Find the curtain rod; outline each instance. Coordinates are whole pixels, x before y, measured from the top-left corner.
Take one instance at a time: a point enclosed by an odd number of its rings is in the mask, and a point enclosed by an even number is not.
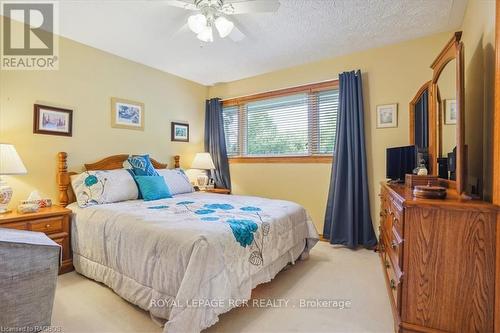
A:
[[[297,88],[303,86],[318,84],[326,83],[327,82],[334,81],[338,80],[338,76],[337,78],[320,81],[298,85],[285,87],[271,90],[267,91],[262,91],[244,95],[234,97],[230,97],[222,99],[220,100],[223,102],[227,100],[230,100],[244,98],[255,95],[266,93],[270,93],[282,90],[289,89]]]

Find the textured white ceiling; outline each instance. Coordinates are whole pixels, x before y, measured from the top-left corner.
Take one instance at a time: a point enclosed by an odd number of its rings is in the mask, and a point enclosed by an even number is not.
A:
[[[166,6],[165,1],[91,1],[87,0],[75,1],[66,0],[60,2],[60,31],[63,36],[149,66],[207,85],[240,79],[284,68],[406,40],[412,39],[438,32],[449,31],[459,28],[463,18],[467,0],[282,0],[278,12],[239,15],[233,17],[240,28],[248,37],[239,43],[216,37],[215,42],[210,44],[201,43],[186,27],[185,23],[190,13],[182,9]]]

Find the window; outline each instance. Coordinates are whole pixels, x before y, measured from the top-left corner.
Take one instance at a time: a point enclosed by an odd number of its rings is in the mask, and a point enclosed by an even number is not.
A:
[[[323,83],[310,85],[236,99],[224,101],[223,111],[224,127],[228,154],[229,158],[246,157],[297,157],[332,156],[335,144],[339,94],[336,80]]]

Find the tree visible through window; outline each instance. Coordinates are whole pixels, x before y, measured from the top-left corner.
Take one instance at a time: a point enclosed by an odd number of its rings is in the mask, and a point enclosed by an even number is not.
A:
[[[307,89],[303,92],[273,96],[269,98],[259,98],[255,100],[248,98],[242,103],[227,103],[223,108],[224,127],[228,154],[231,157],[245,156],[254,157],[332,155],[334,151],[337,120],[338,104],[338,90],[334,87],[329,89],[322,89],[318,91]]]

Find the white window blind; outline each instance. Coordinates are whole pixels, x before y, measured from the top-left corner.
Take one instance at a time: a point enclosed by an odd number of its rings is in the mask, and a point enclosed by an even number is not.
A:
[[[318,130],[317,135],[318,139],[317,150],[315,153],[320,154],[332,154],[334,150],[336,137],[339,95],[338,90],[333,90],[329,91],[325,91],[318,93]]]
[[[223,108],[223,113],[224,131],[225,135],[227,152],[228,156],[235,156],[239,155],[240,148],[239,147],[239,106],[231,106]]]
[[[338,103],[338,89],[315,91],[309,91],[288,95],[256,100],[225,107],[223,109],[224,126],[228,155],[232,157],[244,156],[253,157],[298,156],[331,155],[334,148],[337,123]]]

